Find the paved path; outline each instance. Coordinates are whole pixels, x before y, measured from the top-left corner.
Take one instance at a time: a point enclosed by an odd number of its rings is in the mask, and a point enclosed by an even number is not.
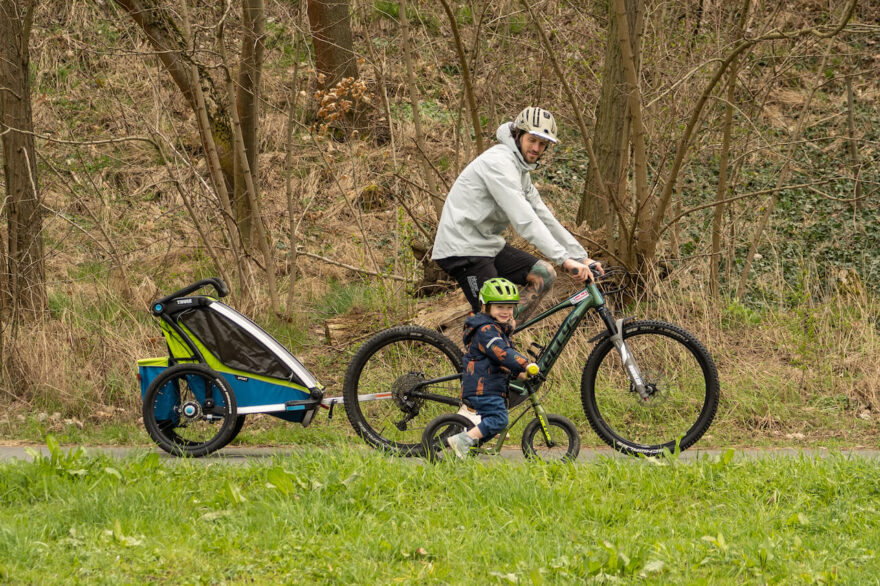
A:
[[[734,450],[736,458],[796,457],[802,455],[813,457],[824,457],[834,454],[839,454],[849,457],[880,459],[880,450],[874,449],[833,450],[823,449],[764,448],[739,448]],[[268,459],[278,455],[290,455],[304,450],[325,448],[269,447],[227,447],[216,453],[196,461],[203,462],[241,464]],[[116,457],[123,457],[150,452],[159,453],[163,460],[171,462],[181,461],[156,448],[146,447],[105,447],[85,447],[88,453],[103,453]],[[0,460],[31,460],[32,456],[28,452],[34,450],[45,455],[50,454],[45,446],[0,446]],[[628,458],[610,449],[590,449],[586,448],[581,450],[579,461],[590,461],[602,457]],[[724,449],[705,449],[693,448],[681,454],[681,460],[693,460],[703,457],[717,456],[724,453]],[[520,449],[504,450],[503,456],[514,460],[522,458]],[[350,449],[367,450],[366,447],[354,446]],[[62,449],[65,453],[71,448],[65,445]]]

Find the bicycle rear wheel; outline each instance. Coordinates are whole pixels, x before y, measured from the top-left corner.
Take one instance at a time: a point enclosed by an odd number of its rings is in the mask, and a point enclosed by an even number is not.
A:
[[[455,461],[457,457],[448,443],[449,438],[474,427],[474,423],[463,416],[455,414],[447,414],[436,418],[427,425],[422,436],[422,450],[426,458],[433,463],[438,463],[444,461]]]
[[[548,414],[547,418],[549,443],[537,417],[530,422],[523,431],[521,447],[525,457],[538,459],[549,462],[554,461],[575,461],[579,455],[580,447],[580,438],[576,426],[568,419],[560,415]]]
[[[417,326],[399,326],[380,332],[368,340],[353,357],[346,371],[343,386],[344,407],[348,418],[355,431],[371,446],[390,451],[398,455],[417,456],[423,455],[421,437],[426,424],[441,414],[453,412],[460,407],[460,378],[462,353],[454,343],[438,332]],[[435,379],[447,379],[436,382],[424,384]]]
[[[583,407],[592,428],[608,445],[626,454],[656,456],[665,450],[674,451],[677,444],[682,451],[693,445],[708,429],[717,411],[720,393],[716,367],[706,348],[691,334],[677,326],[657,321],[643,321],[623,324],[623,338],[640,371],[649,393],[648,399],[642,399],[636,391],[610,338],[606,337],[597,344],[588,359],[582,375],[581,390]]]

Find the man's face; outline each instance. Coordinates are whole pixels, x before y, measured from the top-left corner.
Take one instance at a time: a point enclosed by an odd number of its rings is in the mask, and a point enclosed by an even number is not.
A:
[[[520,147],[521,153],[525,161],[530,164],[535,164],[542,155],[547,147],[549,141],[528,133],[524,133],[520,140]]]

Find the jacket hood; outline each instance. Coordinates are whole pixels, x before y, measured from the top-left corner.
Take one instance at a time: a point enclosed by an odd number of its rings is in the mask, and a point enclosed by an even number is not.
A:
[[[473,315],[467,318],[465,322],[466,326],[470,329],[475,329],[479,327],[488,323],[494,323],[495,321],[492,317],[485,313],[481,312]]]
[[[499,126],[496,132],[496,138],[501,144],[507,147],[512,151],[519,166],[525,171],[534,171],[537,167],[537,163],[532,164],[526,163],[512,135],[511,130],[512,122],[505,122]]]
[[[510,326],[506,324],[498,324],[492,317],[485,313],[481,312],[466,318],[464,332],[464,338],[469,340],[473,335],[474,331],[487,324],[493,324],[497,325],[507,334]]]

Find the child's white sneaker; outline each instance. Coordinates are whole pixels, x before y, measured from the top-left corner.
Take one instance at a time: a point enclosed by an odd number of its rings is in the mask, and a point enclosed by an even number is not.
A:
[[[465,459],[469,453],[470,447],[476,442],[466,432],[462,432],[447,439],[447,441],[449,446],[459,459]]]
[[[463,403],[457,413],[458,415],[462,415],[470,421],[476,426],[481,422],[481,417],[476,410],[471,408],[464,404]]]

